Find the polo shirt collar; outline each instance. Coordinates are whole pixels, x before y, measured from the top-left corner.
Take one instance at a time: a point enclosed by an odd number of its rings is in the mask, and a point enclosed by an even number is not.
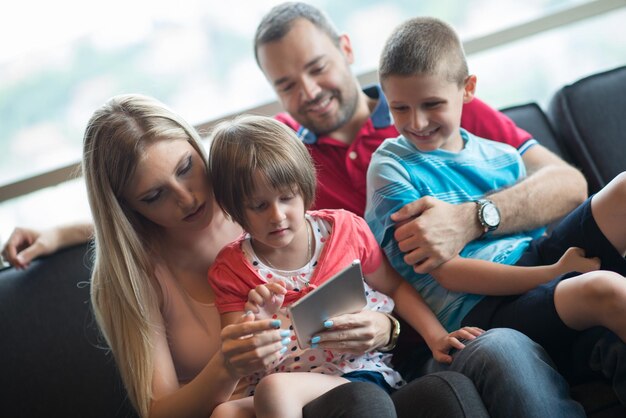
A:
[[[375,129],[380,129],[388,127],[392,124],[392,118],[390,113],[389,106],[380,86],[379,84],[374,84],[363,88],[363,92],[370,98],[377,99],[377,103],[370,117],[370,118]],[[318,136],[301,125],[297,132],[297,134],[302,141],[306,144],[314,144],[318,141]]]

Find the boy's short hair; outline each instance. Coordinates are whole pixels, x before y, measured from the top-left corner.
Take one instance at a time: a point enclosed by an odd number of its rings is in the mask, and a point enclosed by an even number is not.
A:
[[[259,178],[259,172],[263,173],[268,184],[277,189],[293,188],[303,197],[305,210],[311,206],[315,198],[316,176],[313,161],[305,146],[297,136],[295,132],[284,124],[272,118],[262,116],[242,115],[231,120],[222,122],[215,127],[212,134],[208,165],[217,204],[236,222],[245,229],[249,229],[245,214],[246,203],[253,197],[256,182]]]
[[[309,4],[300,2],[286,2],[273,7],[262,19],[257,28],[254,39],[254,52],[257,63],[259,65],[258,48],[262,45],[282,39],[289,31],[296,20],[301,19],[307,20],[327,35],[336,46],[339,46],[340,37],[336,29],[333,24],[323,11]]]
[[[381,84],[390,76],[410,76],[424,74],[428,75],[441,74],[445,76],[448,81],[457,83],[461,87],[469,74],[466,60],[462,44],[458,36],[452,27],[439,19],[427,17],[418,17],[410,19],[397,27],[386,42],[382,52],[379,64],[379,76]]]

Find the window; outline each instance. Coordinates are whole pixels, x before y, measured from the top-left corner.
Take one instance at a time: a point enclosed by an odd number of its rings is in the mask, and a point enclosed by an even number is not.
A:
[[[196,124],[274,100],[273,92],[254,62],[251,42],[260,17],[278,0],[236,0],[229,2],[110,1],[99,4],[62,0],[53,3],[25,0],[15,3],[0,16],[0,36],[4,40],[0,58],[0,185],[79,161],[83,129],[92,111],[112,95],[133,92],[155,96]],[[479,75],[478,96],[497,107],[535,100],[542,104],[557,87],[584,75],[624,63],[620,30],[626,17],[626,8],[474,55],[469,58],[471,71]],[[433,2],[363,0],[329,1],[309,1],[328,13],[340,31],[350,34],[357,58],[353,69],[357,74],[375,69],[383,42],[394,27],[409,16],[430,15],[444,19],[455,26],[464,40],[494,32],[584,2],[569,0],[490,1],[482,0],[467,2],[460,0]],[[5,201],[0,197],[0,242],[17,225],[42,227],[89,216],[82,180],[75,180],[21,197]]]

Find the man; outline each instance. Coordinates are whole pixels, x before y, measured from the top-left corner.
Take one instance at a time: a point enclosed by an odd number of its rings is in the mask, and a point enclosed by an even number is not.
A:
[[[361,90],[350,66],[355,59],[348,35],[339,35],[324,15],[312,6],[301,3],[284,3],[272,9],[259,24],[255,37],[255,55],[259,66],[274,89],[286,113],[276,117],[297,130],[311,153],[318,168],[318,195],[315,206],[319,208],[345,208],[362,216],[365,208],[366,172],[372,153],[384,139],[398,135],[390,117],[388,105],[379,87],[374,86]],[[462,126],[476,135],[502,140],[521,150],[529,175],[524,181],[489,197],[501,214],[497,232],[505,233],[535,228],[558,219],[584,201],[586,194],[586,182],[582,174],[532,139],[530,135],[515,126],[511,120],[475,99],[464,107]],[[417,272],[426,273],[459,252],[468,242],[480,236],[485,231],[479,220],[477,204],[451,205],[426,197],[408,205],[396,214],[395,222],[408,222],[396,230],[396,237],[408,263],[414,265]]]
[[[263,18],[256,31],[254,46],[257,63],[276,92],[286,113],[276,117],[296,130],[309,149],[318,169],[318,195],[315,208],[345,208],[362,216],[365,208],[366,173],[372,153],[384,139],[398,135],[390,117],[388,105],[379,87],[373,86],[362,90],[350,69],[354,56],[348,36],[338,34],[323,13],[307,3],[285,3],[275,7]],[[565,416],[581,412],[568,397],[567,386],[537,345],[522,342],[511,352],[502,355],[498,347],[507,338],[506,333],[495,333],[488,339],[478,338],[456,355],[451,369],[465,373],[474,381],[491,415],[505,416],[515,411],[522,416]],[[499,138],[524,151],[524,160],[531,174],[526,180],[491,197],[501,212],[500,230],[507,231],[535,227],[557,219],[584,200],[586,183],[582,175],[532,139],[530,135],[514,126],[510,120],[478,100],[465,107],[463,126],[479,135]],[[395,221],[402,225],[395,232],[403,251],[407,252],[406,260],[418,270],[429,271],[459,252],[465,244],[484,233],[475,204],[453,206],[433,199],[422,199],[408,205],[397,214]],[[538,385],[551,393],[547,396],[536,389]],[[525,401],[514,396],[524,392]]]

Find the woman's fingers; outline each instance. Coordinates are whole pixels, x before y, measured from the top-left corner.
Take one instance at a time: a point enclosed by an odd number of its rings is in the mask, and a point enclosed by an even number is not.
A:
[[[225,358],[232,368],[240,375],[245,375],[264,368],[280,357],[286,351],[286,347],[290,341],[290,331],[277,329],[281,326],[279,320],[265,320],[251,321],[250,317],[254,315],[244,314],[242,318],[242,322],[226,326],[222,331],[222,351]]]

